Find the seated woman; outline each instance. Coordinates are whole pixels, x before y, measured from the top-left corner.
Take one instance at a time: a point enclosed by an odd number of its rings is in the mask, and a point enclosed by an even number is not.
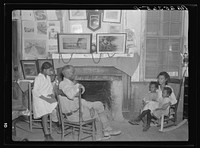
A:
[[[33,96],[33,111],[34,117],[35,119],[42,118],[42,122],[43,130],[45,138],[45,141],[54,141],[54,140],[48,130],[47,124],[47,120],[49,113],[50,115],[55,108],[56,108],[57,104],[57,102],[53,93],[53,88],[50,77],[53,73],[53,65],[48,62],[44,62],[41,67],[41,71],[35,79],[33,88],[32,92]]]
[[[159,85],[158,92],[158,98],[162,98],[162,93],[164,88],[167,87],[171,88],[172,92],[170,96],[169,97],[169,102],[168,102],[165,104],[163,104],[164,108],[168,108],[171,105],[176,104],[177,101],[174,93],[172,88],[168,85],[167,86],[169,79],[170,81],[170,77],[168,73],[166,72],[160,72],[157,77]],[[140,121],[141,121],[143,117],[147,116],[147,124],[144,128],[143,131],[147,131],[150,127],[151,120],[153,117],[151,113],[151,110],[150,109],[146,109],[148,110],[144,110],[136,119],[133,119],[129,120],[129,123],[133,125],[138,125]],[[155,114],[157,114],[156,112]]]
[[[79,90],[82,89],[82,93],[84,93],[85,89],[84,86],[78,83],[74,80],[75,76],[75,71],[74,67],[70,65],[65,65],[62,70],[62,73],[64,76],[63,82],[62,80],[59,85],[59,89],[61,89],[67,97],[59,95],[60,98],[61,106],[63,113],[69,114],[68,115],[68,119],[75,122],[78,121],[79,121],[79,114],[78,110],[79,106],[78,100]],[[103,133],[104,137],[108,137],[117,135],[121,134],[121,131],[112,129],[109,122],[105,111],[102,102],[98,101],[92,102],[81,99],[82,104],[83,120],[86,120],[98,117],[101,123],[102,123],[103,129]]]

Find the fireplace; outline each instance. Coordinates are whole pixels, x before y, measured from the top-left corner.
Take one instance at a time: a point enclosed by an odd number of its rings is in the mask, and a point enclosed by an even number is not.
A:
[[[106,67],[96,66],[98,67],[90,66],[75,66],[76,72],[76,77],[75,79],[80,83],[84,85],[86,89],[85,93],[81,96],[86,100],[91,101],[101,101],[104,105],[106,110],[108,110],[110,114],[109,114],[113,120],[123,121],[124,120],[123,113],[125,112],[129,112],[129,108],[130,104],[128,101],[130,100],[130,76],[114,67],[110,66],[111,67]],[[59,70],[56,71],[59,73]]]
[[[109,111],[111,108],[112,101],[111,94],[111,81],[93,81],[89,80],[91,81],[77,81],[85,87],[85,91],[83,95],[82,93],[82,98],[88,101],[94,102],[95,101],[99,101],[103,103],[104,107],[108,107]]]

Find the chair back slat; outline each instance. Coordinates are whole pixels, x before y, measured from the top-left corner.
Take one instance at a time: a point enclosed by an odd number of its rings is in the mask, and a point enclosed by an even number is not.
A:
[[[177,101],[177,102],[174,106],[175,108],[175,112],[177,110],[180,98],[181,94],[182,87],[183,79],[179,79],[171,78],[169,82],[167,83],[173,88]],[[172,87],[175,86],[176,85],[176,87]]]

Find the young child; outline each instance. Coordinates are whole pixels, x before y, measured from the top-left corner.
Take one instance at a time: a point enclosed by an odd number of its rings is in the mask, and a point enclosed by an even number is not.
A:
[[[168,115],[170,106],[171,104],[170,96],[172,93],[172,89],[169,87],[164,87],[162,92],[162,96],[163,97],[159,98],[159,101],[158,108],[157,108],[153,110],[152,115],[159,119],[161,119],[159,118],[163,115]]]
[[[158,83],[153,81],[151,83],[150,81],[149,88],[149,92],[148,92],[143,100],[143,110],[142,108],[141,112],[145,110],[150,109],[152,111],[156,108],[158,107],[158,91],[157,93],[158,87]]]

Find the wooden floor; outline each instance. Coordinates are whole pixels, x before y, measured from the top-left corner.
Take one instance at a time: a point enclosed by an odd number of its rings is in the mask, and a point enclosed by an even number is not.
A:
[[[101,140],[104,141],[131,141],[178,141],[187,141],[188,139],[188,123],[183,124],[183,125],[176,129],[172,131],[166,132],[165,133],[159,132],[159,128],[154,126],[150,128],[147,132],[143,132],[142,129],[142,124],[140,125],[130,125],[127,120],[123,120],[125,121],[116,122],[118,121],[112,121],[111,124],[114,129],[118,129],[122,131],[121,135],[116,136],[112,136],[110,139],[106,140]],[[44,141],[44,137],[42,129],[35,129],[31,132],[30,132],[28,123],[20,121],[16,124],[16,134],[19,139],[27,138],[30,141]],[[53,137],[55,141],[65,142],[70,141],[77,141],[77,135],[73,140],[72,135],[67,135],[64,140],[65,141],[61,141],[61,134],[56,134],[58,133],[54,130],[53,129],[52,137]],[[100,137],[99,123],[97,123],[97,129],[98,127],[97,135],[97,139],[101,138]],[[83,141],[90,141],[93,139],[89,138],[85,140]]]

